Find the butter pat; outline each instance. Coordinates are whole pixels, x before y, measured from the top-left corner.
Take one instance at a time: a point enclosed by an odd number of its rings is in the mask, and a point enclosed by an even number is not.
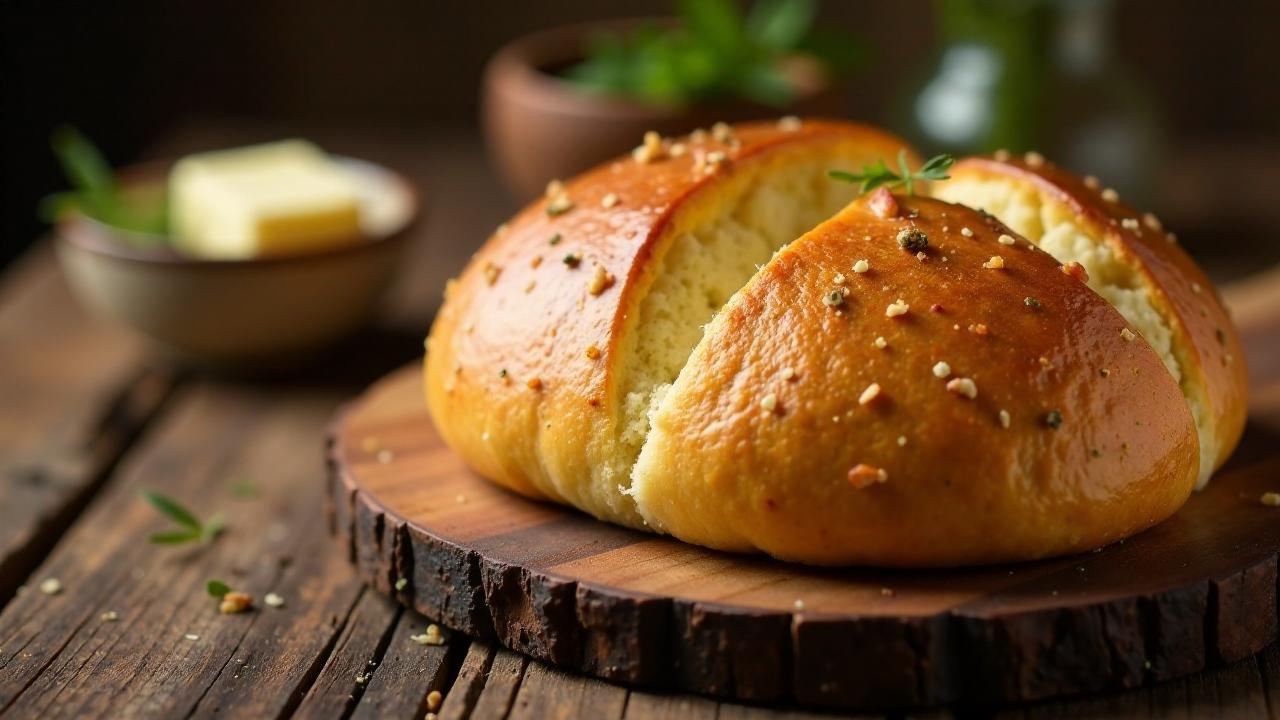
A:
[[[204,257],[230,259],[306,253],[355,242],[362,238],[359,188],[351,173],[310,142],[299,140],[284,141],[188,156],[177,163],[170,174],[170,202],[171,224],[178,246],[187,253]]]

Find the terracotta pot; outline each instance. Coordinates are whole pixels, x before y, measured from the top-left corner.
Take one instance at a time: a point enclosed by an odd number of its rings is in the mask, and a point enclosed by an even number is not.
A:
[[[843,102],[839,88],[827,81],[822,72],[803,72],[797,99],[785,108],[745,102],[675,106],[653,105],[592,93],[554,75],[554,71],[579,61],[585,41],[595,32],[625,32],[641,23],[670,23],[669,19],[631,19],[574,25],[538,32],[515,40],[496,52],[485,71],[482,113],[489,153],[503,181],[518,200],[525,201],[541,193],[550,179],[569,177],[640,144],[645,131],[654,130],[666,134],[680,134],[718,122],[796,115],[831,116],[842,114]]]

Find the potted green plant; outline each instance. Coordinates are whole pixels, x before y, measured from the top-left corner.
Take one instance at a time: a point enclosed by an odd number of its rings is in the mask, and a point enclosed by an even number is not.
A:
[[[836,80],[859,62],[861,46],[847,33],[815,27],[816,0],[757,0],[745,11],[732,0],[681,0],[674,18],[621,20],[556,28],[522,37],[502,48],[490,62],[485,75],[483,118],[491,155],[504,181],[521,200],[537,195],[550,179],[566,177],[637,145],[644,132],[681,133],[717,122],[786,115],[836,115],[842,110]]]

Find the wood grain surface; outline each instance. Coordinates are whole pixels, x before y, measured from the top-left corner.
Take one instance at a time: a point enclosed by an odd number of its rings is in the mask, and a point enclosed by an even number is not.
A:
[[[763,720],[839,717],[785,707],[647,690],[553,667],[506,649],[496,640],[449,632],[443,646],[422,646],[407,638],[442,618],[423,616],[369,589],[350,569],[347,549],[332,542],[324,517],[325,471],[319,438],[339,404],[417,353],[442,285],[511,206],[487,175],[479,139],[470,128],[388,128],[379,132],[351,132],[339,127],[267,127],[257,123],[216,122],[180,126],[153,153],[159,156],[300,134],[336,151],[395,165],[425,187],[429,213],[377,329],[316,362],[322,369],[257,381],[214,379],[169,368],[127,332],[87,316],[67,291],[46,245],[0,275],[0,566],[0,717],[152,718],[423,717],[432,689],[443,693],[439,718],[546,718],[590,716],[635,720],[679,716]],[[1005,706],[976,704],[888,717],[970,718],[1166,717],[1280,718],[1280,645],[1258,655],[1161,684],[1095,695]],[[224,512],[230,529],[207,548],[163,548],[145,543],[147,534],[168,527],[136,494],[140,488],[160,489],[205,515]],[[1280,339],[1280,273],[1226,289],[1241,329]],[[1280,433],[1280,414],[1256,407],[1280,408],[1280,350],[1252,347],[1254,424]],[[244,615],[220,615],[202,585],[215,577],[255,594],[259,607]],[[61,580],[62,593],[45,596],[37,586],[49,577]],[[262,596],[272,590],[286,599],[281,609],[262,606]],[[747,677],[737,670],[720,676],[724,683]],[[108,609],[119,614],[115,623],[100,618]]]

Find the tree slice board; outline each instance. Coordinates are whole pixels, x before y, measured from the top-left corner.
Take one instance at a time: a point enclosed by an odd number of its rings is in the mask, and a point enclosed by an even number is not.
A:
[[[596,521],[571,509],[527,499],[490,484],[469,471],[441,440],[425,410],[419,368],[409,367],[387,376],[346,408],[333,423],[329,440],[332,527],[367,583],[457,631],[489,639],[538,659],[631,685],[689,691],[725,698],[845,709],[914,707],[956,702],[1005,702],[1123,688],[1169,679],[1255,654],[1277,638],[1277,555],[1280,548],[1280,511],[1258,500],[1266,490],[1280,490],[1280,434],[1251,424],[1241,449],[1205,492],[1196,494],[1174,518],[1131,539],[1089,554],[1020,565],[948,570],[820,569],[710,550]]]

